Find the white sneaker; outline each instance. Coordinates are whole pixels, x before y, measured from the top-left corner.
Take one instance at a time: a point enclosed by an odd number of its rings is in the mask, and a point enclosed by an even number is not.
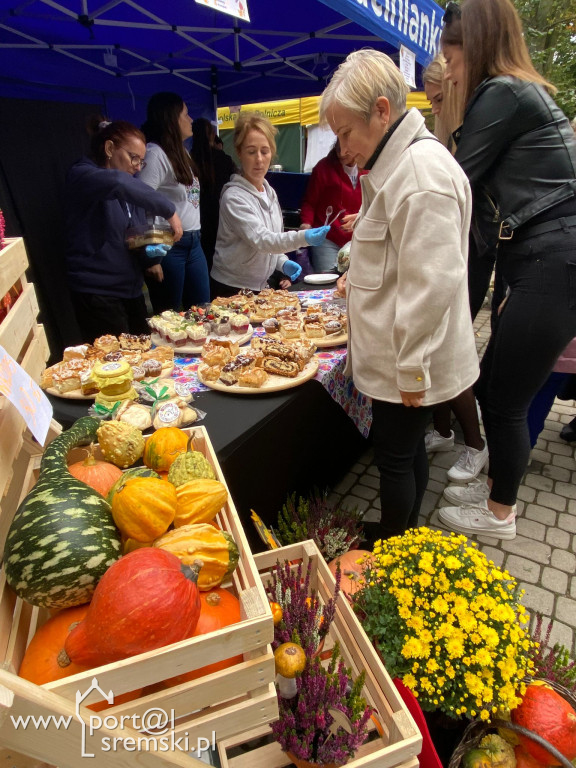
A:
[[[454,465],[447,471],[447,476],[450,481],[457,484],[464,484],[476,479],[483,469],[488,460],[488,449],[486,444],[482,450],[474,449],[466,446]]]
[[[433,429],[425,434],[425,445],[427,453],[442,451],[448,451],[453,449],[455,437],[454,432],[451,430],[449,438],[443,437],[440,433]]]
[[[441,521],[450,528],[467,534],[484,535],[500,539],[514,539],[516,535],[516,505],[505,520],[497,519],[487,505],[487,500],[477,503],[479,504],[439,508],[438,513]]]
[[[443,494],[446,499],[454,504],[461,505],[465,505],[476,504],[485,501],[489,496],[490,489],[485,481],[476,480],[464,486],[449,486],[444,489]]]

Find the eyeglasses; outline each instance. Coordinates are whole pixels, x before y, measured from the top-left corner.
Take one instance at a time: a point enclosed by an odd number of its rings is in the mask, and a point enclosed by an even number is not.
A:
[[[446,24],[450,24],[455,19],[461,19],[461,8],[459,4],[455,2],[448,2],[446,8],[442,21]]]
[[[120,146],[119,148],[124,150],[129,155],[131,164],[134,167],[142,169],[146,168],[146,162],[136,154],[130,152],[124,147]]]

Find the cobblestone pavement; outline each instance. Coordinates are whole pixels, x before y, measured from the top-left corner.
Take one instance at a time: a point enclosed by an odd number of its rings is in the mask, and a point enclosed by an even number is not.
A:
[[[484,536],[475,537],[481,550],[498,566],[507,569],[525,591],[523,603],[532,613],[537,611],[553,620],[551,643],[560,642],[570,650],[573,658],[576,653],[576,466],[573,447],[560,439],[559,430],[576,415],[576,403],[556,400],[531,457],[531,463],[520,487],[517,508],[517,535],[514,540],[502,541]],[[375,521],[380,520],[379,481],[378,470],[372,463],[372,452],[368,450],[332,490],[331,498],[338,499],[348,508],[356,506],[365,512],[364,519]],[[420,524],[434,528],[445,529],[437,514],[439,508],[448,504],[441,493],[447,484],[446,471],[456,460],[463,442],[455,423],[456,445],[454,451],[431,454],[429,481],[421,509]],[[475,325],[478,353],[482,355],[489,337],[489,312],[484,309],[478,315]]]

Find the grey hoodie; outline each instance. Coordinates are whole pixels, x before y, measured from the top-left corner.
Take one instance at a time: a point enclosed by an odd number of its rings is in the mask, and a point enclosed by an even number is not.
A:
[[[238,174],[234,174],[229,182],[224,186],[220,200],[220,217],[211,277],[217,281],[229,286],[259,291],[266,287],[268,279],[275,270],[281,270],[288,258],[284,253],[306,245],[304,230],[284,232],[282,213],[275,190],[264,179],[264,193],[260,193],[254,185]]]

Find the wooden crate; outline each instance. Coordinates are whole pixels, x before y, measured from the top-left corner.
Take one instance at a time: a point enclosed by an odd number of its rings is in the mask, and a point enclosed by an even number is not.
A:
[[[422,737],[412,717],[403,702],[380,659],[342,592],[337,601],[335,618],[325,644],[325,650],[329,650],[338,641],[344,661],[352,670],[355,678],[364,670],[366,678],[363,694],[370,705],[375,708],[382,735],[372,722],[369,738],[359,749],[354,760],[347,764],[347,768],[416,768],[422,744]],[[222,768],[284,768],[291,765],[290,760],[273,739],[269,727],[254,727],[243,734],[220,741],[218,747]],[[264,585],[269,584],[271,571],[278,561],[302,562],[304,573],[310,561],[312,565],[311,587],[316,590],[321,602],[325,603],[334,593],[334,579],[317,547],[313,541],[307,541],[254,556]]]
[[[95,676],[102,691],[112,691],[115,696],[143,688],[137,699],[107,709],[105,715],[130,722],[133,717],[154,708],[175,712],[174,738],[187,734],[189,744],[195,745],[200,738],[225,738],[275,719],[279,713],[274,685],[274,660],[270,645],[274,636],[270,606],[231,497],[216,518],[221,528],[232,535],[239,549],[239,564],[229,582],[224,584],[240,599],[242,620],[233,626],[38,687],[15,676],[29,642],[38,627],[48,619],[48,611],[25,603],[7,586],[3,569],[0,573],[0,766],[27,768],[40,765],[38,761],[76,768],[80,762],[79,742],[80,722],[74,712],[77,692],[86,692]],[[26,256],[22,240],[13,240],[0,253],[0,295],[16,285],[22,292],[0,327],[0,342],[37,380],[49,351],[41,327],[36,324],[37,306],[32,285],[25,282]],[[0,554],[16,508],[37,479],[42,450],[26,430],[24,421],[8,400],[0,399]],[[202,764],[181,752],[160,755],[148,754],[144,761],[137,752],[122,751],[96,756],[93,766],[193,766]],[[9,716],[75,714],[70,727],[65,731],[15,730]],[[243,661],[223,670],[171,688],[160,685],[164,680],[241,654]],[[206,430],[201,427],[186,430],[194,433],[194,448],[203,453],[214,468],[218,480],[225,482]],[[120,731],[101,729],[118,737],[142,735],[126,727]],[[54,421],[49,440],[59,433],[60,427]],[[71,452],[69,462],[80,459],[80,452]],[[150,752],[146,744],[141,751]]]
[[[37,383],[49,355],[49,350],[43,326],[37,323],[38,305],[33,284],[27,282],[25,274],[28,264],[23,238],[5,239],[5,246],[0,251],[0,299],[9,293],[17,297],[8,314],[0,324],[0,344],[26,371]],[[19,469],[23,472],[27,471],[28,461],[17,467],[17,458],[25,442],[28,454],[34,451],[31,436],[25,434],[26,424],[19,412],[11,406],[4,396],[0,395],[0,435],[7,437],[0,440],[0,500],[7,496],[12,485],[12,496],[2,501],[10,508],[14,503],[14,491],[21,487],[25,479],[23,475],[17,476],[11,484],[13,473]],[[6,532],[0,516],[0,548],[3,549]]]

